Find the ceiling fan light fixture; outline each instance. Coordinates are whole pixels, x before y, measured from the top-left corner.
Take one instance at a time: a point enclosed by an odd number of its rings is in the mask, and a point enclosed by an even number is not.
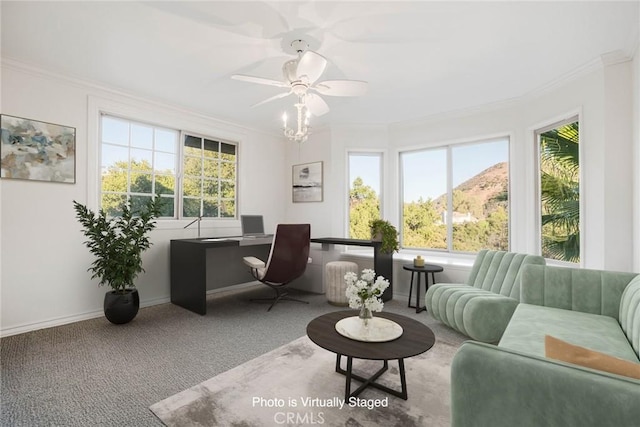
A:
[[[296,128],[289,128],[287,122],[287,114],[285,110],[282,117],[283,121],[283,133],[289,140],[300,143],[305,142],[308,138],[311,128],[309,125],[310,116],[311,114],[305,102],[305,96],[299,96],[298,103],[295,104],[297,115]]]
[[[329,106],[320,95],[335,96],[360,96],[365,94],[367,89],[367,82],[355,80],[329,80],[317,82],[326,69],[328,61],[325,57],[309,49],[308,43],[300,39],[291,41],[291,46],[297,54],[297,58],[286,61],[282,67],[284,81],[279,81],[260,77],[244,75],[231,75],[233,79],[259,84],[280,87],[289,90],[256,103],[253,107],[293,94],[298,98],[298,103],[294,104],[297,110],[297,126],[295,130],[287,127],[286,113],[283,117],[285,137],[298,142],[306,141],[309,133],[309,123],[311,114],[317,117],[329,112]]]

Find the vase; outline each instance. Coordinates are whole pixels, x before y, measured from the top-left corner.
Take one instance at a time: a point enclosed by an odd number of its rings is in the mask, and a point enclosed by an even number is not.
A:
[[[368,308],[363,304],[361,307],[358,318],[359,317],[360,318],[364,326],[364,327],[368,327],[369,323],[369,321],[373,316],[371,310]]]
[[[126,289],[124,292],[110,291],[105,294],[104,305],[104,310],[105,316],[111,323],[118,324],[124,324],[130,322],[137,315],[139,308],[139,294],[137,289]]]

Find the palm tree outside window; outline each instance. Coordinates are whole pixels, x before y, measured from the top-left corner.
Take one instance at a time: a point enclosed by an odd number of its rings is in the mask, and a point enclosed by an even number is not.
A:
[[[541,253],[546,258],[576,263],[580,263],[580,175],[579,152],[579,124],[576,116],[567,121],[555,125],[550,129],[536,132],[538,136],[539,164],[540,212],[540,225]]]

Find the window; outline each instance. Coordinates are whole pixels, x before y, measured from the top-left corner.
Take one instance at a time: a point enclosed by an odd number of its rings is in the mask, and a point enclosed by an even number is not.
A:
[[[119,215],[121,203],[129,200],[133,209],[138,209],[156,193],[166,200],[162,207],[161,218],[206,217],[235,217],[236,195],[236,148],[234,144],[188,135],[181,136],[180,131],[110,116],[104,114],[101,118],[101,146],[100,150],[101,174],[101,207],[110,215]],[[184,140],[183,146],[178,142]]]
[[[508,172],[509,142],[507,138],[448,146],[400,153],[402,197],[401,243],[403,247],[464,252],[476,252],[481,249],[507,250],[509,245],[508,230],[508,195],[509,183]]]
[[[191,135],[185,135],[184,142],[182,216],[187,217],[235,217],[236,187],[236,146],[231,144]]]
[[[369,222],[373,219],[377,219],[381,218],[381,189],[382,175],[381,171],[382,163],[382,153],[348,153],[349,181],[349,233],[347,237],[357,239],[371,239],[371,233],[369,227]]]
[[[539,157],[539,207],[541,254],[546,258],[577,263],[580,261],[580,185],[579,146],[579,127],[577,116],[567,121],[558,123],[548,128],[536,131]]]

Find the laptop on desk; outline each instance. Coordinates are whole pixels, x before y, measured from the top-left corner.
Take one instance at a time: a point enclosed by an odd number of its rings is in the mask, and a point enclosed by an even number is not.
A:
[[[263,215],[241,215],[241,219],[242,235],[243,238],[266,238],[273,237],[273,234],[265,234],[264,230]]]

